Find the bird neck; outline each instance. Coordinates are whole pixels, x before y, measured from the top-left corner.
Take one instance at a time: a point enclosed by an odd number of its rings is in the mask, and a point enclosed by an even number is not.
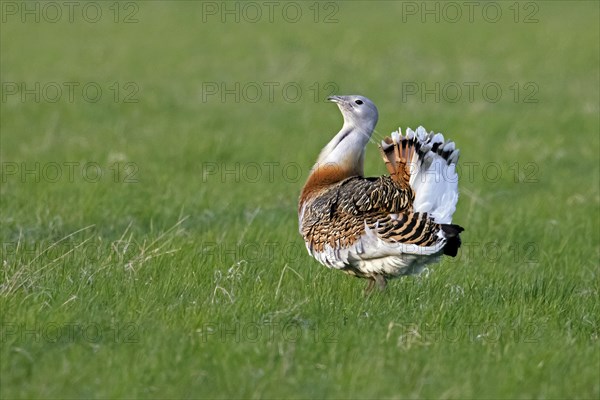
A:
[[[313,171],[325,166],[334,167],[342,171],[346,171],[355,175],[363,175],[363,169],[365,148],[373,131],[361,128],[349,123],[344,123],[342,128],[321,151],[316,163],[313,167]]]
[[[350,177],[364,175],[364,163],[365,147],[369,140],[373,130],[368,130],[362,129],[350,124],[345,123],[337,135],[324,147],[319,156],[316,163],[313,167],[303,190],[302,196],[321,190],[331,185]]]

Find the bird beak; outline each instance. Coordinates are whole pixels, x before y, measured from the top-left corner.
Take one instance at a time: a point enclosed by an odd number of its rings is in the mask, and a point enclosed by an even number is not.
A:
[[[328,101],[336,103],[340,103],[342,100],[341,96],[334,95],[327,98]]]

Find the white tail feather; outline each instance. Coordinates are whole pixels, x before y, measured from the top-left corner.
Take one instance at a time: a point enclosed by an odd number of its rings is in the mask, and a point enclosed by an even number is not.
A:
[[[421,125],[414,133],[409,127],[406,132],[406,138],[415,137],[419,144],[419,151],[415,152],[413,158],[410,162],[410,178],[409,183],[415,193],[413,208],[415,212],[428,212],[436,222],[442,224],[451,224],[458,200],[458,176],[456,172],[456,164],[458,160],[459,152],[452,141],[446,141],[441,133],[434,134],[433,132],[428,133]]]

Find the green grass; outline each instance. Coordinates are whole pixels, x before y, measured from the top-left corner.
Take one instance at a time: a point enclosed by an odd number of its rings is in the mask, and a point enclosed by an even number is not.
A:
[[[75,15],[75,22],[25,22],[10,14],[1,26],[1,217],[2,263],[0,277],[0,398],[166,398],[600,398],[599,211],[599,6],[596,1],[520,3],[522,18],[537,6],[536,23],[513,23],[512,2],[498,3],[504,14],[499,23],[487,23],[479,13],[455,23],[407,16],[402,2],[340,2],[335,24],[313,23],[311,3],[299,3],[305,17],[292,25],[276,13],[274,21],[220,23],[218,16],[203,22],[202,2],[138,2],[137,24],[114,23],[110,3],[100,3],[105,16],[95,25]],[[461,197],[454,221],[465,227],[460,255],[432,267],[428,274],[394,280],[385,292],[363,297],[364,282],[322,267],[307,255],[297,230],[296,199],[317,153],[340,127],[341,117],[335,107],[324,102],[331,81],[341,94],[361,93],[373,99],[381,111],[376,140],[398,127],[420,126],[446,133],[461,147]],[[9,82],[46,85],[50,82],[96,82],[104,92],[96,104],[77,96],[55,102],[12,94]],[[406,94],[407,83],[434,85],[496,82],[503,91],[498,102],[487,101],[479,90],[458,100]],[[266,92],[255,102],[217,94],[203,100],[203,84],[277,84],[272,102]],[[365,169],[369,176],[385,171],[374,145],[369,145]],[[114,102],[111,86],[116,81],[122,101],[132,81],[139,88],[134,103]],[[297,102],[287,101],[280,89],[289,82],[300,86],[303,94]],[[52,168],[57,164],[63,171],[55,180]],[[75,163],[71,180],[66,163]],[[524,102],[535,88],[534,103]],[[512,84],[521,87],[516,100]]]

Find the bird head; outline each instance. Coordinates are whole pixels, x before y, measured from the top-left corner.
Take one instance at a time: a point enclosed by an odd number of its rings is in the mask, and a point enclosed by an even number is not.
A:
[[[337,104],[344,118],[344,125],[350,127],[360,129],[370,136],[376,125],[378,120],[378,111],[373,102],[364,96],[356,95],[351,95],[341,96],[336,95],[328,97],[328,100]]]

